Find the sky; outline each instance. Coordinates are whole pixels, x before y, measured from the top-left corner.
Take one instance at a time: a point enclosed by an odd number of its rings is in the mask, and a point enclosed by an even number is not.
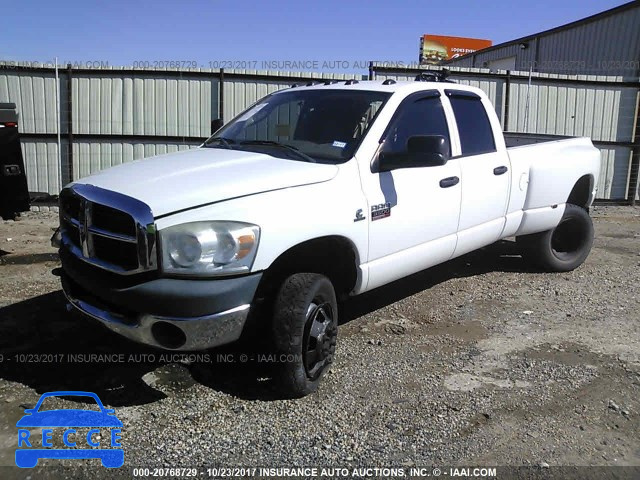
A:
[[[0,60],[39,62],[51,62],[56,56],[61,64],[94,62],[112,66],[152,65],[167,61],[204,68],[230,67],[266,69],[268,64],[277,67],[287,61],[305,65],[304,71],[364,72],[370,60],[407,64],[418,60],[420,36],[425,33],[490,39],[496,44],[577,20],[625,3],[618,0],[543,0],[525,1],[503,0],[324,0],[304,1],[274,0],[259,2],[216,0],[151,1],[143,0],[80,1],[23,0],[4,2],[0,31]]]

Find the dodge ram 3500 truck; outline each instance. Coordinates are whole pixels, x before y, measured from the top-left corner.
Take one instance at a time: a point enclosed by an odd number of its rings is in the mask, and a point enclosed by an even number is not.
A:
[[[294,360],[279,365],[276,376],[285,395],[300,396],[313,392],[335,353],[338,319],[337,300],[362,293],[508,237],[517,237],[526,256],[548,271],[569,271],[583,263],[594,241],[589,211],[600,166],[599,152],[586,137],[507,149],[493,106],[481,90],[445,81],[352,81],[296,86],[266,96],[220,129],[199,148],[136,161],[111,168],[67,185],[60,194],[60,229],[57,235],[62,263],[62,285],[71,306],[129,339],[169,350],[200,350],[236,341],[246,329],[268,327],[271,352]]]

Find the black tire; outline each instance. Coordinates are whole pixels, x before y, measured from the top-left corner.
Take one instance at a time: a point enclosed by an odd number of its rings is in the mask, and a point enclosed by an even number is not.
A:
[[[284,281],[277,294],[275,301],[272,327],[277,364],[275,375],[281,394],[286,397],[296,398],[304,396],[316,391],[322,376],[333,361],[336,345],[338,324],[337,320],[338,310],[334,288],[330,280],[323,275],[312,273],[299,273],[290,276]]]
[[[591,218],[586,210],[581,207],[571,204],[566,204],[566,208],[558,226],[553,229],[535,234],[517,237],[517,241],[521,248],[524,257],[545,271],[558,272],[565,272],[573,270],[582,264],[589,254],[593,244],[594,230]]]

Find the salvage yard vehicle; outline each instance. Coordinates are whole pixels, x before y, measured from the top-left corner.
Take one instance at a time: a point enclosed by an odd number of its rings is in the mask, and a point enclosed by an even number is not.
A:
[[[338,300],[371,290],[508,237],[516,236],[525,256],[545,270],[563,272],[577,268],[589,254],[594,236],[588,210],[594,198],[601,157],[587,137],[507,149],[496,112],[483,91],[433,77],[428,81],[331,81],[292,87],[264,97],[219,130],[199,148],[127,163],[73,182],[61,191],[59,243],[64,291],[71,306],[129,339],[169,350],[200,350],[232,342],[267,326],[272,350],[293,360],[279,365],[275,375],[284,396],[302,396],[314,391],[335,354],[338,324]]]
[[[18,125],[18,115],[15,103],[0,103],[0,216],[4,219],[13,219],[22,212],[30,210],[30,200],[20,141]]]

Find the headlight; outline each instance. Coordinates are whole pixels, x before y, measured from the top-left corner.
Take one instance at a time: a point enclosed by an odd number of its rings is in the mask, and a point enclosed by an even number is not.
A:
[[[209,276],[210,275],[225,275],[248,272],[254,260],[259,240],[260,230],[258,226],[246,223],[226,221],[213,221],[211,222],[195,222],[178,225],[164,229],[159,232],[162,255],[162,270],[167,273],[176,274]]]

